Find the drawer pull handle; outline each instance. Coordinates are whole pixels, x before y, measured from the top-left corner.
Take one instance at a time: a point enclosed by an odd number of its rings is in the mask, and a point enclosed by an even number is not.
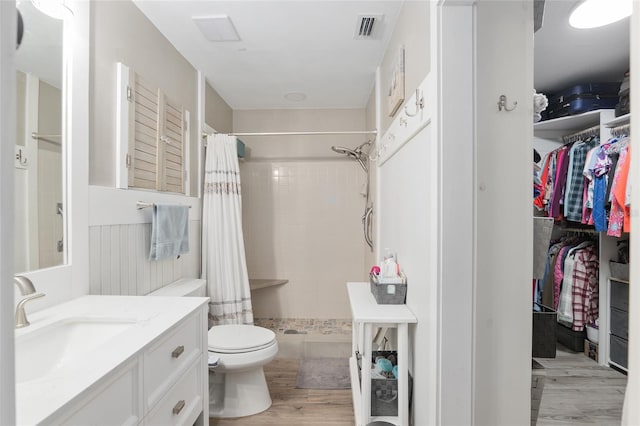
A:
[[[178,346],[171,354],[172,358],[178,358],[184,351],[184,346],[182,345],[180,346]]]
[[[183,409],[185,406],[185,401],[183,400],[179,400],[173,408],[172,412],[174,415],[178,415]]]

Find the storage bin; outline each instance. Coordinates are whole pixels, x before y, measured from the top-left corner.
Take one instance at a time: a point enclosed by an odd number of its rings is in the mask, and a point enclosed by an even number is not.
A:
[[[557,335],[557,341],[567,348],[575,352],[583,352],[584,348],[584,341],[586,338],[586,333],[584,330],[580,331],[575,331],[559,323],[558,322],[556,327]]]
[[[556,311],[544,305],[534,303],[539,307],[539,311],[533,310],[533,317],[532,344],[532,356],[540,358],[556,358],[556,347],[557,335],[556,331],[557,315]]]
[[[610,305],[623,311],[629,311],[629,284],[625,283],[618,282],[614,280],[610,280],[611,288],[611,298]]]
[[[628,341],[624,339],[618,337],[614,335],[610,335],[610,360],[615,363],[624,368],[627,368],[628,356]]]
[[[379,378],[371,378],[371,416],[398,416],[398,380],[394,378],[385,379]],[[381,356],[387,357],[390,355],[397,357],[397,351],[372,351],[372,366],[375,365],[375,361],[376,357]],[[412,387],[413,383],[411,374],[409,372],[409,391],[408,393],[409,407],[410,412],[412,401]],[[356,351],[356,356],[360,381],[362,381],[361,368],[362,370],[361,359],[361,354]]]
[[[390,283],[381,282],[383,279],[373,274],[370,275],[370,290],[378,304],[405,304],[407,280],[405,275],[401,272],[400,282],[388,282]]]
[[[625,281],[629,281],[629,264],[620,263],[612,261],[610,261],[610,274],[612,279],[617,279]]]

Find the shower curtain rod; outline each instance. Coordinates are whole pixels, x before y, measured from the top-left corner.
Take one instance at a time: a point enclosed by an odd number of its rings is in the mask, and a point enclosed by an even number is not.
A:
[[[366,130],[364,131],[318,131],[296,132],[253,132],[255,133],[247,132],[238,132],[228,133],[228,135],[233,136],[278,136],[301,135],[335,135],[344,134],[348,135],[353,134],[375,134],[378,132],[375,130]],[[224,133],[206,133],[202,132],[202,137],[206,137],[210,135],[222,134]]]

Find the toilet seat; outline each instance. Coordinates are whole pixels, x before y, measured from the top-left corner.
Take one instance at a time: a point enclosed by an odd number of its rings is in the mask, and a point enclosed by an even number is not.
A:
[[[226,354],[243,353],[256,351],[270,347],[275,343],[276,339],[274,332],[265,328],[251,325],[246,325],[235,324],[231,325],[221,325],[212,327],[208,333],[208,349],[212,352]]]

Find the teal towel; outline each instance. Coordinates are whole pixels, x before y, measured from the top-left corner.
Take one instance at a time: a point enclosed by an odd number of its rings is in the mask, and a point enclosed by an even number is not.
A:
[[[149,260],[159,260],[178,257],[182,254],[189,252],[188,235],[188,219],[189,207],[187,206],[168,204],[154,204],[152,218],[152,228]]]

